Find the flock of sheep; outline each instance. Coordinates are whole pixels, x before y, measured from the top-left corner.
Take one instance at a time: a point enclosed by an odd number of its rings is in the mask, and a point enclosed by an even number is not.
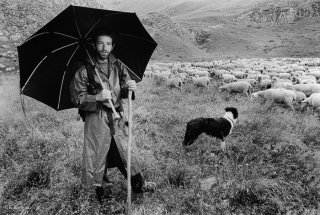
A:
[[[294,111],[294,105],[298,105],[302,111],[309,107],[315,111],[320,111],[320,59],[316,58],[307,58],[303,59],[289,58],[272,58],[270,59],[250,59],[226,60],[214,61],[210,62],[182,63],[178,62],[174,63],[156,63],[148,65],[144,75],[147,78],[152,78],[159,84],[165,84],[172,89],[176,88],[182,91],[183,87],[186,83],[192,83],[197,87],[203,87],[208,91],[213,82],[219,86],[219,92],[236,93],[242,93],[251,99],[262,98],[263,103],[283,103]]]

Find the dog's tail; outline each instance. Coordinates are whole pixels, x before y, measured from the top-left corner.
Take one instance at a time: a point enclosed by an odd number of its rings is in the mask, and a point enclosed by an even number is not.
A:
[[[192,120],[187,123],[186,131],[183,143],[184,147],[185,146],[191,145],[198,137],[201,134],[205,131],[205,119],[203,118],[197,118]]]

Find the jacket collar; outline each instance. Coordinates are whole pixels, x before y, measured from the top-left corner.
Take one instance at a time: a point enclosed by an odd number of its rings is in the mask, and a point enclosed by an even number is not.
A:
[[[118,59],[112,54],[114,53],[110,53],[108,57],[110,62],[113,63],[117,61]]]

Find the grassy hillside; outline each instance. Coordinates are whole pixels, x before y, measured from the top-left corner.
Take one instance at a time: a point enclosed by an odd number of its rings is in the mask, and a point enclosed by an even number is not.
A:
[[[190,84],[185,85],[182,93],[174,92],[146,77],[138,86],[137,97],[133,105],[133,129],[134,141],[139,152],[143,171],[147,179],[158,183],[156,192],[142,195],[133,195],[133,214],[278,214],[295,213],[317,214],[320,200],[319,179],[320,162],[319,127],[318,119],[315,115],[292,111],[281,106],[265,107],[240,95],[228,97],[223,93],[217,93],[217,83],[213,82],[209,92],[195,88]],[[14,75],[1,77],[0,93],[1,120],[0,129],[1,148],[0,177],[0,214],[87,214],[124,214],[126,205],[126,182],[121,174],[115,169],[109,171],[116,200],[99,205],[94,200],[94,194],[92,190],[81,186],[81,158],[83,139],[83,122],[76,120],[77,111],[74,109],[57,112],[32,99],[24,97],[27,121],[21,109],[20,99],[18,95],[18,77]],[[219,148],[219,141],[202,134],[196,142],[185,150],[181,145],[185,130],[186,123],[191,119],[198,117],[220,117],[228,105],[239,108],[239,119],[230,137],[227,138],[227,152],[223,153]],[[202,189],[200,182],[207,178],[214,178],[214,186],[208,191]]]

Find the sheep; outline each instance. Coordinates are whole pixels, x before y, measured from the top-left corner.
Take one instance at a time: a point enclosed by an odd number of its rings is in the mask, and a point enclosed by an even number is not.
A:
[[[172,90],[174,88],[176,88],[180,90],[181,93],[182,89],[182,79],[179,77],[175,77],[167,79],[167,86]]]
[[[293,105],[293,101],[297,100],[296,99],[296,95],[292,90],[288,90],[283,88],[279,88],[275,89],[271,88],[266,90],[256,92],[252,94],[252,97],[260,97],[264,99],[263,104],[267,102],[267,101],[273,103],[273,102],[277,103],[281,103],[283,102],[293,110],[294,110]]]
[[[305,84],[310,83],[308,84],[314,83],[316,84],[317,83],[316,78],[312,75],[304,75],[297,77],[293,77],[293,80],[298,84]]]
[[[297,70],[299,71],[295,71],[290,74],[293,76],[298,76],[296,77],[304,75],[306,73],[303,71]]]
[[[192,77],[192,81],[194,85],[195,86],[202,87],[206,87],[208,92],[210,84],[210,79],[212,78],[206,77]]]
[[[318,79],[320,78],[320,70],[310,70],[306,72],[306,74],[314,76],[317,80]]]
[[[297,84],[317,84],[317,81],[312,79],[303,79],[297,78]]]
[[[230,73],[236,77],[236,78],[241,79],[247,78],[248,74],[244,72],[240,71],[233,71]]]
[[[229,74],[230,72],[226,70],[213,70],[212,73],[214,76],[215,77],[219,79],[221,79],[223,74]]]
[[[183,83],[185,83],[187,81],[188,75],[187,73],[180,73],[176,74],[176,77],[180,77],[181,78]]]
[[[272,87],[272,80],[270,79],[263,79],[260,77],[258,77],[258,82],[260,89],[260,90],[267,89],[268,89]]]
[[[281,79],[290,79],[291,78],[291,74],[289,73],[280,73],[278,77]]]
[[[195,71],[191,74],[194,75],[198,75],[200,77],[208,77],[209,76],[209,72],[207,71]]]
[[[266,74],[258,74],[256,77],[256,79],[260,79],[258,78],[265,79],[271,79],[270,75]]]
[[[257,84],[257,80],[250,78],[252,79],[247,78],[245,79],[239,79],[235,80],[238,82],[241,81],[245,81],[251,84],[252,85],[256,85]]]
[[[222,78],[225,83],[229,83],[235,81],[236,79],[236,77],[234,75],[230,74],[222,74]]]
[[[296,65],[298,64],[295,64],[291,65],[291,67],[293,72],[296,71],[306,71],[307,70],[306,67],[300,66]]]
[[[320,84],[295,84],[297,85],[293,85],[293,87],[295,90],[303,92],[307,97],[311,95],[312,93],[316,93],[320,92]]]
[[[300,103],[307,98],[305,94],[306,93],[302,93],[304,92],[294,90],[293,92],[296,94],[296,101],[294,102],[299,103]]]
[[[233,82],[228,84],[222,85],[224,86],[219,87],[219,92],[225,91],[230,95],[231,92],[234,92],[243,93],[248,96],[251,94],[251,88],[252,88],[251,84],[246,81],[236,81],[238,82]]]
[[[314,113],[315,109],[318,113],[320,109],[320,93],[314,93],[310,95],[311,96],[307,98],[301,102],[301,109],[303,110],[309,106],[312,107]]]
[[[166,82],[167,80],[167,79],[171,78],[172,74],[173,73],[169,72],[164,71],[164,72],[154,74],[154,80],[155,80],[157,84],[161,85],[161,84]]]
[[[293,87],[292,81],[287,79],[273,78],[272,81],[272,88],[283,88],[291,90],[295,89]]]
[[[151,70],[146,70],[144,74],[144,77],[148,78],[152,78],[154,74]]]

